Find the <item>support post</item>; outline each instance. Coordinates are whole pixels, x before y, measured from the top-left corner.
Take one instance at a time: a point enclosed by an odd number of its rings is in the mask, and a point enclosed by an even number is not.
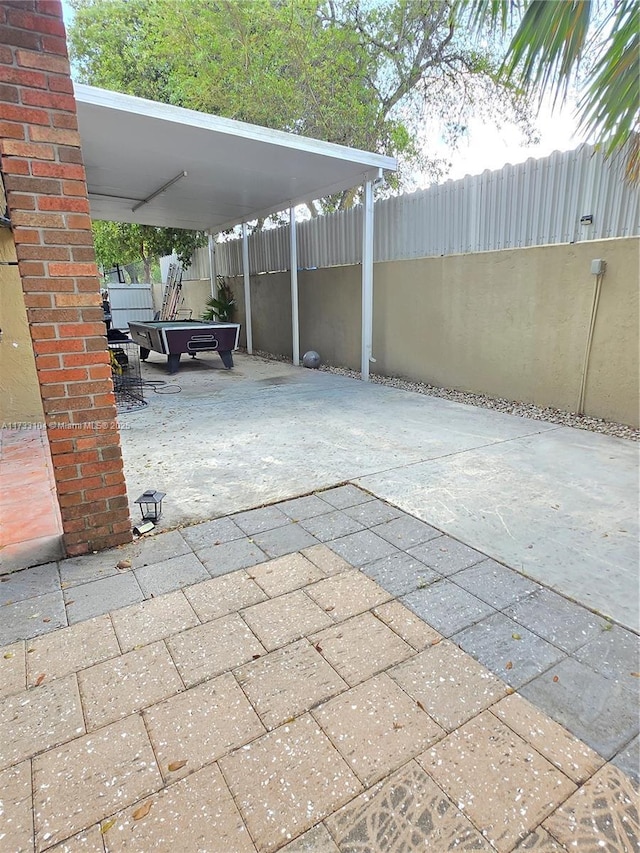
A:
[[[250,279],[249,266],[248,231],[247,222],[242,222],[242,253],[244,286],[245,316],[246,347],[248,355],[253,353],[251,309]]]
[[[208,251],[209,259],[210,281],[210,289],[211,299],[216,298],[217,292],[217,279],[216,270],[215,247],[215,241],[213,233],[208,233]]]
[[[369,380],[369,367],[372,359],[373,303],[373,186],[372,180],[367,180],[365,184],[363,219],[362,283],[362,339],[361,362],[361,378],[364,382]]]
[[[300,362],[299,312],[298,291],[297,264],[297,242],[295,212],[295,207],[290,207],[290,258],[291,292],[292,328],[292,358],[294,366],[299,366]]]

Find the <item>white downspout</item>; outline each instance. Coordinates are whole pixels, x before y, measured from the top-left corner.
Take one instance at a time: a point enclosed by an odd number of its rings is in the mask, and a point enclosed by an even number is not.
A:
[[[252,354],[253,350],[252,331],[251,308],[249,261],[248,232],[247,222],[242,222],[242,256],[244,284],[245,318],[246,344],[248,354]]]
[[[372,180],[366,180],[365,187],[363,221],[362,283],[362,339],[361,362],[361,379],[369,382],[369,372],[370,362],[374,360],[372,356],[373,308],[373,185]]]
[[[293,364],[298,367],[300,363],[299,309],[297,267],[297,242],[295,212],[294,207],[290,207],[290,258],[291,292],[292,328],[292,344]]]

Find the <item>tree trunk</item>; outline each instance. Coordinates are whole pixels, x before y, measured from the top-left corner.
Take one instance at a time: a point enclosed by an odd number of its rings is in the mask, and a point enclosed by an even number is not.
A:
[[[135,262],[127,265],[123,265],[131,280],[131,283],[138,283],[137,266]]]

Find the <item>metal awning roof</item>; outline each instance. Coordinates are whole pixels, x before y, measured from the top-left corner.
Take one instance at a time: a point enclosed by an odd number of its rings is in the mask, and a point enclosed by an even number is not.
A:
[[[397,164],[393,158],[75,83],[77,110],[92,218],[216,232],[259,217],[375,179],[381,169],[396,170]]]

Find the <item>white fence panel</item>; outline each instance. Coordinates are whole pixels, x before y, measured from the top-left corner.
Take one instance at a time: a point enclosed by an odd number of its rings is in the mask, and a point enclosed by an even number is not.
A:
[[[608,160],[591,146],[583,145],[574,151],[554,153],[547,158],[506,166],[502,170],[464,178],[410,194],[378,201],[375,207],[374,260],[382,261],[495,250],[616,237],[639,235],[640,198],[636,189],[624,180],[626,151]],[[297,224],[299,268],[327,267],[361,262],[362,242],[362,208],[357,208],[319,217]],[[251,273],[288,270],[289,266],[289,225],[256,233],[249,238],[250,268]],[[217,244],[217,274],[232,276],[242,274],[241,241],[232,240]],[[581,216],[593,216],[593,224],[580,224]]]
[[[130,284],[108,283],[108,288],[112,319],[112,327],[127,330],[129,321],[145,321],[152,320],[154,315],[152,292],[152,285],[147,283],[137,284]]]

